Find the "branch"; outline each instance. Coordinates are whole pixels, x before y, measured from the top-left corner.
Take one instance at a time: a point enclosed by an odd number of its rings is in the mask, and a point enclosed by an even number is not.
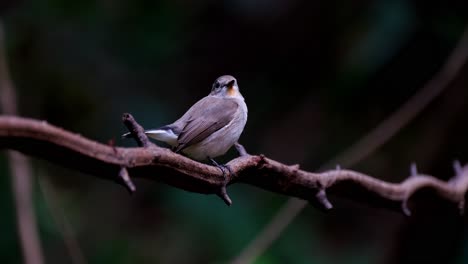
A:
[[[119,176],[123,167],[128,169],[128,174],[133,178],[145,178],[159,181],[184,190],[205,194],[217,194],[225,181],[218,168],[192,160],[169,150],[155,145],[146,147],[128,148],[111,146],[98,143],[44,122],[31,119],[4,116],[0,116],[0,148],[14,149],[30,155],[45,159],[55,163],[127,186]],[[465,193],[468,187],[468,166],[463,167],[457,163],[455,176],[447,183],[432,176],[415,173],[401,183],[388,183],[356,171],[340,169],[332,170],[321,173],[313,173],[298,169],[298,165],[289,166],[260,155],[245,155],[232,160],[227,164],[233,172],[230,176],[228,184],[245,183],[274,192],[307,200],[320,204],[325,208],[331,208],[325,192],[338,196],[389,209],[398,210],[415,194],[423,190],[429,190],[426,195],[441,198],[461,206],[464,202]]]
[[[329,168],[336,164],[340,164],[349,167],[363,160],[388,141],[425,109],[432,101],[439,96],[460,73],[468,58],[468,27],[466,27],[460,39],[442,67],[438,73],[431,79],[414,95],[403,105],[355,143],[346,149],[337,156],[322,166],[320,168]],[[285,229],[306,206],[305,201],[290,198],[278,211],[259,233],[241,252],[231,263],[247,263],[252,262],[274,242],[281,234]],[[401,207],[405,210],[405,203]]]

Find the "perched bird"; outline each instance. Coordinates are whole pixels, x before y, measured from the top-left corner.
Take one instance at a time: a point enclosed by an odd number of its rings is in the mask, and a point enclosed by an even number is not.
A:
[[[209,159],[216,166],[221,167],[213,158],[223,155],[237,142],[245,126],[247,119],[247,107],[243,97],[240,92],[236,78],[227,74],[216,79],[212,87],[211,93],[197,102],[180,118],[173,123],[156,129],[145,130],[145,133],[152,138],[166,143],[172,146],[175,152],[181,152],[193,159],[201,161]],[[131,137],[130,133],[125,133],[123,137]]]

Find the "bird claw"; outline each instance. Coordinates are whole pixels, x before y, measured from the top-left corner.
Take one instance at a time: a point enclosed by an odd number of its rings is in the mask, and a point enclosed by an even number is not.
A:
[[[223,177],[223,178],[227,179],[225,169],[228,170],[229,174],[229,176],[231,175],[235,175],[229,166],[225,164],[220,164],[213,159],[211,158],[208,159],[212,162],[212,164],[221,170]]]

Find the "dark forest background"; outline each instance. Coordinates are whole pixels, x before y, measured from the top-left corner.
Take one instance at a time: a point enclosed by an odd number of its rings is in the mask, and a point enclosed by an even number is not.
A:
[[[41,119],[101,142],[115,139],[117,145],[134,146],[134,142],[119,139],[125,129],[121,122],[121,113],[130,111],[145,128],[157,127],[175,120],[193,103],[210,92],[212,82],[221,74],[235,75],[249,108],[249,120],[240,141],[252,153],[261,153],[285,163],[300,163],[302,168],[313,171],[357,140],[400,106],[423,86],[441,67],[454,47],[468,22],[468,4],[467,0],[447,1],[406,1],[402,0],[348,1],[268,0],[136,1],[119,1],[1,0],[0,13],[5,29],[10,69],[19,97],[18,102],[21,115]],[[234,203],[230,208],[216,197],[190,193],[149,181],[136,181],[138,192],[131,196],[121,186],[59,167],[33,158],[34,186],[34,201],[46,263],[71,263],[57,223],[52,218],[54,210],[68,219],[87,263],[224,263],[236,256],[256,235],[288,198],[239,183],[228,188]],[[326,213],[309,206],[254,263],[468,263],[467,218],[429,203],[424,211],[409,219],[400,213],[331,198],[337,208]],[[398,182],[408,177],[410,162],[417,162],[419,170],[446,179],[453,175],[452,163],[455,158],[468,163],[468,68],[466,64],[461,73],[428,108],[379,150],[352,168],[387,181]],[[21,253],[16,231],[16,223],[6,154],[0,155],[0,258],[3,263],[22,263]],[[223,159],[228,160],[237,154],[233,151]]]

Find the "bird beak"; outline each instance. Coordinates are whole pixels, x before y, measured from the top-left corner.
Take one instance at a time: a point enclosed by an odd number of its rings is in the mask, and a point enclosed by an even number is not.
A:
[[[236,89],[234,89],[235,80],[230,81],[227,85],[227,94],[230,96],[236,96],[237,92]]]
[[[227,85],[227,86],[229,90],[232,89],[235,82],[235,80],[230,81]]]

